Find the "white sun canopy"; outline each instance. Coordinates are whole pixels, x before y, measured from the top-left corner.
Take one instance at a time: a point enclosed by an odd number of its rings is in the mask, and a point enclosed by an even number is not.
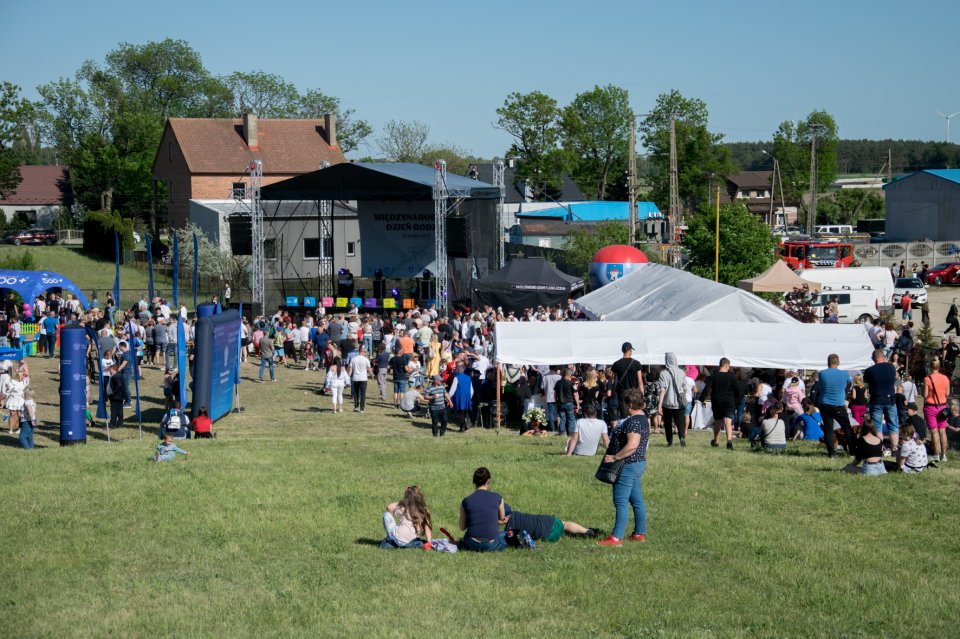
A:
[[[812,324],[781,324],[757,322],[700,322],[680,321],[658,322],[577,322],[496,322],[495,329],[497,358],[501,363],[517,365],[548,365],[574,363],[610,365],[622,356],[621,345],[629,341],[634,348],[633,358],[644,364],[663,364],[665,352],[675,352],[680,364],[717,365],[721,357],[727,357],[734,367],[825,369],[829,354],[838,353],[844,370],[862,369],[871,365],[872,345],[864,325]]]

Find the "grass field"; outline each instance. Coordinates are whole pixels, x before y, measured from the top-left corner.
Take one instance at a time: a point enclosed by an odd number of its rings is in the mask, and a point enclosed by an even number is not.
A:
[[[105,261],[92,258],[83,253],[82,247],[61,245],[47,246],[24,246],[0,245],[0,260],[11,254],[20,254],[27,252],[32,254],[37,270],[50,270],[61,274],[81,285],[87,294],[92,290],[103,291],[112,289],[114,281],[114,261]],[[147,272],[124,264],[121,268],[121,280],[122,288],[146,289],[148,281]],[[163,285],[169,285],[168,281],[164,279]],[[156,285],[160,286],[159,277]]]
[[[478,430],[434,440],[423,422],[406,420],[390,407],[371,406],[365,414],[330,415],[327,398],[314,394],[318,374],[281,370],[278,384],[241,384],[245,412],[220,421],[218,440],[185,443],[192,456],[169,464],[151,464],[160,373],[151,368],[143,381],[150,431],[138,441],[135,425],[116,434],[122,441],[107,445],[102,429],[93,431],[88,445],[59,449],[54,428],[42,426],[39,451],[18,451],[7,434],[0,436],[4,518],[0,518],[0,637],[176,636],[181,637],[648,637],[952,636],[960,619],[960,536],[960,461],[918,476],[859,477],[847,475],[812,446],[781,457],[709,448],[705,435],[693,434],[687,449],[666,448],[661,438],[653,439],[644,484],[649,513],[648,543],[603,550],[588,540],[566,538],[535,551],[511,551],[491,556],[378,550],[381,510],[411,482],[423,487],[437,527],[455,528],[460,500],[471,491],[470,476],[478,464],[491,468],[495,488],[518,510],[549,513],[608,530],[614,522],[609,488],[592,478],[598,459],[561,457],[561,438],[535,440]],[[30,362],[43,421],[57,422],[56,370],[43,359]],[[244,383],[257,370],[245,364]]]

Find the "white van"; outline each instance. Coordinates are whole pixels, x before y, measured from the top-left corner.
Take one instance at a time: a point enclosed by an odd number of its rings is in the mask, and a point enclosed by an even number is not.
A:
[[[833,297],[837,298],[839,323],[862,323],[868,320],[874,321],[878,319],[880,309],[876,290],[868,286],[864,286],[860,288],[851,288],[846,286],[834,287],[825,285],[813,303],[814,309],[818,317],[823,318],[824,307]]]
[[[853,225],[821,225],[815,227],[815,234],[820,235],[850,235],[854,233]]]
[[[798,270],[796,274],[809,281],[819,283],[825,287],[829,286],[834,290],[839,290],[843,288],[862,290],[868,288],[873,290],[877,301],[876,307],[880,310],[893,305],[894,284],[890,269],[883,267],[846,267],[844,268],[822,268]]]

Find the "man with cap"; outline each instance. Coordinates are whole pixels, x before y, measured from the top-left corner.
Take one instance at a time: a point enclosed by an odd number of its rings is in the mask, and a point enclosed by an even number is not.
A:
[[[432,383],[424,389],[423,396],[427,403],[431,419],[432,433],[434,437],[443,436],[447,428],[447,408],[452,406],[452,401],[443,383],[440,375],[435,375],[432,379]]]
[[[611,370],[615,377],[615,390],[618,396],[620,407],[625,405],[622,398],[624,392],[628,390],[642,388],[643,383],[641,366],[640,363],[632,358],[633,350],[633,345],[629,342],[623,342],[622,347],[623,357],[618,360],[612,365]]]
[[[906,411],[907,415],[906,424],[909,424],[913,426],[919,440],[921,441],[926,440],[928,434],[926,421],[922,416],[918,414],[918,408],[915,402],[910,402],[906,404]]]

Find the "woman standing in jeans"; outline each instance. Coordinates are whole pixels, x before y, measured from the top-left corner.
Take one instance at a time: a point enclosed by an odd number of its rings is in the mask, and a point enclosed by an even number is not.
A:
[[[629,518],[629,506],[632,506],[634,514],[634,531],[628,540],[645,542],[646,524],[646,508],[642,497],[641,479],[645,469],[647,449],[650,431],[648,422],[644,412],[645,400],[641,390],[631,389],[623,393],[623,402],[628,416],[618,424],[610,434],[610,440],[603,463],[611,463],[618,460],[625,460],[618,482],[612,486],[613,500],[616,512],[614,529],[610,536],[597,544],[601,546],[621,546]]]

